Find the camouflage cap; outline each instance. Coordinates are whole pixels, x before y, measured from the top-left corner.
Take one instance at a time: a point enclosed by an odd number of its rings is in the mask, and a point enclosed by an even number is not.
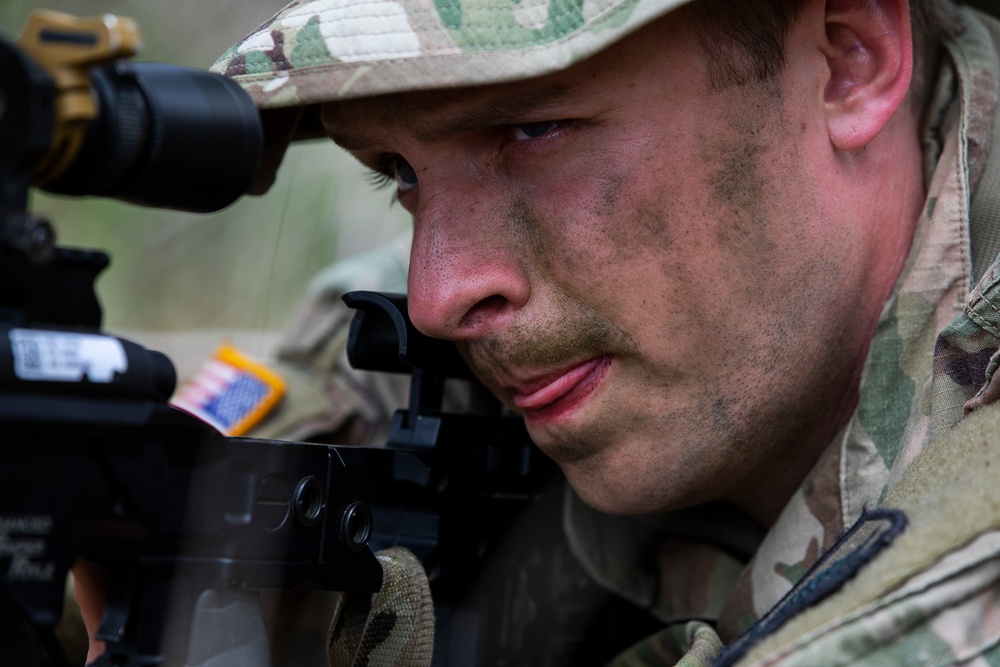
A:
[[[261,108],[301,107],[329,101],[405,91],[501,83],[556,72],[593,54],[689,0],[296,0],[222,55],[212,69],[232,77],[246,89]]]

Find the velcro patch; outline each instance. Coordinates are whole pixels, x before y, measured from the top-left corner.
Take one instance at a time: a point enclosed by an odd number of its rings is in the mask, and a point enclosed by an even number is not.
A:
[[[224,434],[231,436],[243,435],[264,418],[280,400],[285,391],[285,382],[275,372],[245,355],[230,344],[222,343],[216,350],[212,358],[203,363],[195,375],[182,386],[171,401],[172,405],[207,422]]]
[[[906,515],[898,509],[878,508],[863,511],[862,515],[850,529],[826,552],[788,593],[752,627],[727,647],[717,660],[712,663],[713,667],[729,667],[737,662],[757,643],[765,637],[774,633],[795,616],[816,605],[839,590],[865,566],[892,544],[905,529],[908,522]]]

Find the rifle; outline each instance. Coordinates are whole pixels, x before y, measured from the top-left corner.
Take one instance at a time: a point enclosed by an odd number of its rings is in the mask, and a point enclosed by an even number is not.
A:
[[[138,36],[128,21],[44,15],[32,19],[17,45],[0,39],[0,223],[0,443],[0,663],[33,666],[69,665],[52,631],[62,612],[66,574],[79,558],[99,566],[108,596],[97,637],[108,644],[96,665],[125,667],[219,664],[214,657],[229,652],[227,664],[268,664],[266,646],[221,644],[204,628],[222,618],[221,634],[263,634],[255,592],[303,586],[362,593],[378,590],[383,575],[372,551],[405,545],[419,557],[431,581],[437,620],[434,665],[582,664],[609,656],[593,649],[614,626],[598,615],[596,635],[588,632],[595,593],[572,560],[558,530],[561,486],[551,484],[554,466],[531,445],[521,421],[504,414],[495,398],[478,385],[450,343],[421,336],[407,319],[405,296],[355,292],[345,299],[359,311],[351,325],[349,356],[355,368],[411,374],[409,408],[396,412],[387,444],[377,448],[227,437],[167,403],[177,379],[166,356],[104,332],[93,280],[109,263],[102,252],[57,247],[49,222],[27,210],[30,186],[67,194],[111,196],[138,204],[205,212],[224,207],[249,190],[263,141],[259,115],[240,88],[220,76],[166,65],[127,62]],[[455,377],[469,383],[473,400],[466,414],[444,413],[441,405],[444,382]],[[528,507],[538,509],[516,540],[500,540]]]

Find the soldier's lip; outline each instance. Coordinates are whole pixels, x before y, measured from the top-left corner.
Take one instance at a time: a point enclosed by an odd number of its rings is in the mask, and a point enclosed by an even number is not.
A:
[[[603,378],[611,363],[611,358],[607,356],[599,356],[528,382],[519,384],[514,388],[513,403],[524,412],[526,418],[537,420],[555,416],[575,406],[594,390]]]

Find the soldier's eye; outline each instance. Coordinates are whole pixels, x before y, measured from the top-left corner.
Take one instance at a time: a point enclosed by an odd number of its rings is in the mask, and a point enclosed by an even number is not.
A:
[[[514,141],[524,141],[542,136],[560,127],[559,121],[541,121],[537,122],[520,124],[512,126],[512,133]]]
[[[417,176],[412,166],[403,157],[397,157],[392,164],[392,173],[396,182],[399,191],[409,190],[418,184]]]

